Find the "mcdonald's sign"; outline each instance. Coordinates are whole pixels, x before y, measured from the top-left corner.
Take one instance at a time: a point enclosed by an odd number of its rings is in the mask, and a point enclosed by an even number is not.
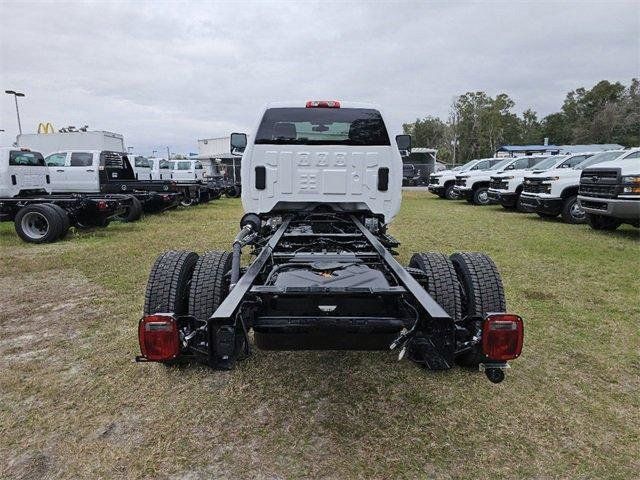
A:
[[[53,125],[49,122],[45,123],[41,122],[42,123],[39,123],[37,132],[38,134],[42,133],[47,134],[51,133],[55,133],[55,131]]]

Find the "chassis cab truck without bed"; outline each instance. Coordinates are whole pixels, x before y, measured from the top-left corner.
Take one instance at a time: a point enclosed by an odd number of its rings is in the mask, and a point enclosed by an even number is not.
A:
[[[170,363],[191,357],[218,369],[228,369],[251,352],[248,332],[253,329],[255,345],[262,349],[392,349],[431,370],[451,369],[456,363],[484,369],[491,382],[502,382],[507,362],[520,356],[523,338],[523,319],[507,312],[501,278],[492,259],[481,253],[455,253],[449,257],[439,253],[415,253],[405,268],[394,258],[399,243],[387,233],[387,226],[401,208],[402,163],[398,150],[410,150],[410,137],[400,134],[393,145],[379,109],[372,105],[329,101],[310,101],[306,103],[271,104],[263,110],[249,145],[245,134],[231,134],[231,149],[242,154],[242,201],[245,212],[230,252],[211,251],[201,255],[186,251],[170,251],[160,255],[153,266],[146,291],[144,314],[139,323],[138,334],[142,354],[137,360]],[[247,268],[240,267],[241,249],[248,245],[255,257]]]
[[[77,227],[106,226],[112,217],[122,214],[130,204],[130,199],[117,195],[102,195],[94,197],[83,195],[51,195],[51,174],[41,153],[24,148],[2,148],[0,150],[0,221],[13,221],[18,235],[22,240],[31,243],[50,243],[64,237],[72,225]]]

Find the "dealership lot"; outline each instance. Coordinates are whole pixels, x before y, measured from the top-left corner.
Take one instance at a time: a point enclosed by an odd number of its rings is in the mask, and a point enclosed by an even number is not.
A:
[[[132,363],[138,349],[135,332],[149,269],[157,253],[172,248],[198,251],[226,249],[236,233],[241,211],[239,200],[225,199],[181,211],[170,211],[133,223],[112,225],[109,229],[77,232],[55,245],[26,245],[17,238],[10,224],[0,224],[0,369],[0,397],[2,442],[0,476],[121,477],[308,477],[405,477],[470,478],[481,472],[483,477],[631,477],[637,469],[639,360],[637,257],[640,252],[637,229],[626,225],[611,233],[502,210],[500,206],[474,207],[463,201],[443,201],[424,191],[404,191],[403,208],[390,231],[401,243],[400,260],[405,265],[413,251],[484,251],[494,258],[504,278],[509,308],[527,318],[524,352],[501,385],[490,385],[482,375],[460,369],[439,373],[427,372],[388,353],[324,352],[256,352],[233,372],[221,374],[199,366],[176,368]]]

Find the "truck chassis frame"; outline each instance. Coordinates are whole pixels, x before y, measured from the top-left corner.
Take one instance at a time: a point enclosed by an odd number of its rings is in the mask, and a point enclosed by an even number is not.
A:
[[[168,314],[159,312],[152,302],[145,302],[145,316],[168,315],[175,319],[180,339],[179,357],[195,359],[217,369],[231,369],[236,361],[250,354],[248,331],[253,330],[255,343],[260,349],[275,350],[326,349],[375,350],[399,349],[401,358],[405,356],[431,370],[447,370],[471,355],[492,381],[499,382],[504,378],[505,361],[490,359],[481,355],[482,327],[487,312],[467,311],[462,315],[455,310],[455,319],[429,294],[427,283],[434,289],[434,279],[418,268],[404,268],[393,256],[399,243],[386,232],[380,218],[360,212],[335,212],[324,209],[259,217],[253,213],[245,215],[231,253],[209,252],[231,263],[218,284],[220,301],[211,303],[207,314],[191,305],[181,310],[167,306]],[[255,258],[247,268],[240,268],[241,249],[248,244],[252,247]],[[160,278],[160,284],[148,283],[147,299],[153,298],[168,285]],[[183,278],[198,295],[208,294],[196,284],[202,281],[200,274],[197,278]],[[451,284],[465,296],[464,287],[455,279],[448,278]],[[138,362],[148,360],[144,354],[137,357]],[[162,266],[162,256],[154,267]],[[159,279],[153,270],[151,278]],[[147,320],[143,316],[140,329]],[[176,277],[170,269],[166,274]]]

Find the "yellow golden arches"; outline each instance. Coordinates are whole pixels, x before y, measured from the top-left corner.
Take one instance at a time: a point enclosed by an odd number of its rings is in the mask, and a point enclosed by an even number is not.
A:
[[[49,122],[45,123],[41,122],[38,126],[38,130],[37,133],[44,133],[46,134],[51,133],[55,133],[55,131],[53,125]]]

